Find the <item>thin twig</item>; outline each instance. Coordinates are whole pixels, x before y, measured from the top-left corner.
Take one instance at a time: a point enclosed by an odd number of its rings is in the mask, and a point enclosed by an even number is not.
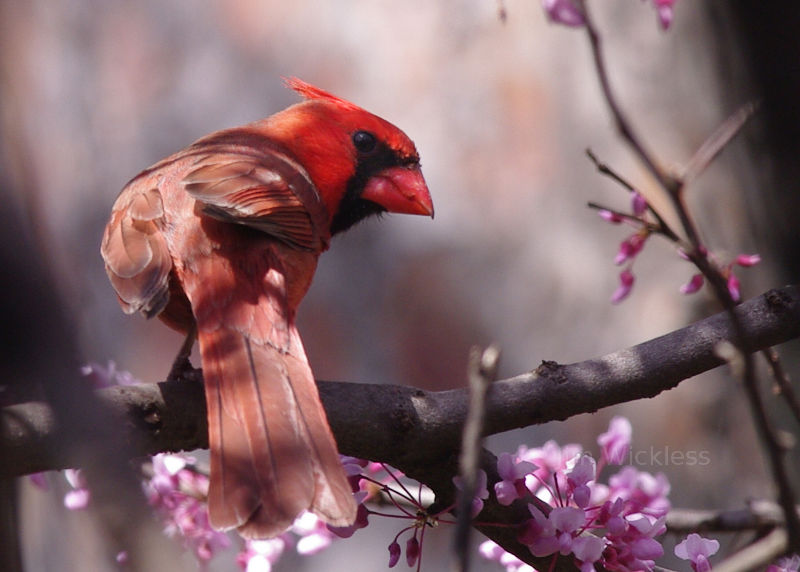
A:
[[[782,396],[790,409],[796,421],[800,424],[800,401],[798,401],[797,395],[792,385],[788,375],[784,370],[777,352],[774,348],[770,347],[765,349],[761,352],[767,361],[776,384],[776,392]]]
[[[578,0],[583,13],[586,29],[590,42],[595,65],[603,93],[611,111],[612,117],[621,136],[626,140],[658,182],[671,193],[676,192],[681,185],[680,181],[662,169],[657,163],[651,153],[646,150],[642,141],[636,134],[631,124],[619,105],[611,88],[601,47],[601,40],[599,34],[584,0]]]
[[[600,161],[591,149],[587,149],[586,154],[597,169],[600,174],[610,178],[622,186],[629,191],[636,191],[636,188],[626,179],[607,164]],[[679,246],[683,246],[680,238],[672,229],[657,210],[647,201],[647,211],[655,217],[657,224],[651,226],[652,230],[661,234]],[[595,203],[589,203],[589,208],[606,208],[595,206]],[[633,218],[640,221],[639,217],[630,217],[630,215],[624,215],[616,213],[627,218]],[[610,209],[604,209],[614,211]]]
[[[748,102],[740,107],[723,122],[704,142],[696,151],[686,166],[682,179],[685,185],[694,180],[713,162],[717,156],[741,130],[759,106],[756,102]]]
[[[590,149],[586,149],[586,153],[600,173],[610,178],[622,186],[629,191],[636,191],[635,187],[606,163],[600,161]],[[657,225],[650,225],[654,231],[659,233],[679,246],[683,246],[681,239],[672,229],[661,215],[648,201],[647,206],[648,212],[650,212],[657,221]],[[589,207],[593,207],[593,203],[589,203]]]
[[[622,186],[629,191],[636,191],[635,187],[607,164],[603,162],[601,162],[591,149],[587,147],[586,154],[601,174],[610,178]]]
[[[670,228],[658,217],[659,221],[655,223],[646,220],[639,216],[613,209],[590,200],[587,204],[588,208],[600,211],[606,211],[617,217],[642,228],[648,232],[654,234],[662,235],[668,240],[680,246],[682,244],[679,238],[673,234]]]
[[[496,379],[500,353],[498,348],[493,345],[482,351],[474,346],[470,352],[468,372],[469,392],[469,406],[463,432],[462,445],[460,460],[460,476],[462,484],[457,503],[457,520],[454,536],[454,560],[453,571],[458,572],[466,572],[469,567],[469,539],[472,521],[471,511],[473,498],[476,492],[480,452],[482,447],[486,401],[486,396],[492,382]]]

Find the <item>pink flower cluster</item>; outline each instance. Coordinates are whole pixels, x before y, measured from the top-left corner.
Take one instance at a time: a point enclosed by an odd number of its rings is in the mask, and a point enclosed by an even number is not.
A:
[[[162,454],[153,457],[152,477],[143,485],[148,499],[165,521],[165,533],[169,536],[181,536],[187,549],[191,549],[201,563],[206,563],[217,553],[231,545],[231,539],[227,534],[216,531],[210,526],[207,510],[208,477],[194,467],[195,460],[181,455]],[[264,540],[246,540],[237,560],[241,568],[249,572],[269,572],[288,548],[294,547],[300,555],[313,555],[328,547],[337,535],[345,537],[353,533],[347,531],[366,525],[366,516],[348,529],[329,527],[315,515],[309,512],[303,512],[285,533],[275,538]]]
[[[246,572],[270,572],[288,548],[294,547],[297,553],[301,555],[311,555],[319,552],[330,546],[335,537],[326,524],[311,512],[304,512],[298,517],[287,531],[278,537],[262,540],[246,540],[244,548],[237,557],[237,561],[242,569]]]
[[[621,243],[614,260],[615,264],[625,266],[619,276],[619,285],[611,297],[611,302],[616,304],[624,300],[631,292],[635,281],[632,266],[635,259],[643,250],[647,240],[654,231],[654,227],[647,217],[648,205],[643,196],[635,190],[630,192],[631,208],[631,215],[626,215],[603,209],[598,212],[599,216],[609,223],[616,224],[627,222],[634,226],[636,230]],[[728,289],[733,300],[737,303],[741,298],[739,278],[734,274],[734,266],[751,267],[759,263],[761,259],[758,254],[740,254],[733,261],[726,264],[719,264],[711,254],[701,247],[701,255],[710,257],[712,261],[718,268],[727,282]],[[679,291],[684,294],[691,294],[700,290],[704,283],[704,276],[698,273],[693,275],[689,282],[680,287]],[[679,248],[678,253],[684,260],[689,260],[689,256]]]
[[[762,260],[759,254],[739,254],[733,261],[721,266],[721,272],[727,283],[728,290],[734,302],[738,302],[741,298],[740,285],[740,281],[733,271],[735,266],[746,267],[751,267],[757,264]],[[691,294],[700,290],[704,283],[704,278],[702,274],[694,274],[689,282],[680,288],[680,292],[684,294]],[[688,260],[687,255],[679,250],[679,255]]]
[[[391,568],[397,565],[403,553],[399,538],[405,534],[410,535],[405,542],[405,555],[408,566],[417,566],[418,571],[421,566],[421,552],[426,528],[438,521],[440,513],[429,515],[422,501],[423,488],[420,486],[415,496],[403,480],[404,474],[383,463],[370,462],[352,457],[343,457],[343,462],[360,509],[354,526],[343,528],[328,527],[339,536],[348,537],[368,524],[368,514],[407,519],[412,523],[400,530],[388,546],[389,558],[387,565]],[[384,502],[390,503],[397,511],[393,514],[384,513],[366,508],[365,503],[382,495]],[[482,473],[482,491],[479,496],[488,497],[486,486],[486,474]],[[482,509],[482,501],[473,502],[473,511]]]
[[[621,302],[630,294],[635,281],[635,277],[632,271],[633,262],[639,253],[643,250],[647,240],[652,235],[652,229],[645,218],[648,208],[648,204],[642,195],[635,190],[630,192],[631,215],[625,216],[605,209],[598,211],[599,216],[608,222],[614,224],[627,222],[631,224],[637,229],[621,243],[614,261],[617,266],[626,265],[619,275],[620,285],[612,295],[611,302],[615,304]]]
[[[162,517],[165,523],[165,534],[172,536],[180,535],[183,539],[186,548],[192,550],[200,563],[206,563],[220,550],[230,546],[230,540],[228,536],[211,528],[209,521],[206,501],[208,489],[208,477],[193,468],[194,460],[179,455],[167,454],[159,454],[152,458],[152,477],[143,484],[148,501]]]
[[[663,554],[663,548],[655,538],[665,531],[664,518],[670,506],[668,499],[669,484],[663,475],[654,475],[626,466],[610,477],[607,485],[597,482],[597,473],[606,465],[617,464],[628,455],[631,432],[629,422],[623,418],[614,418],[608,431],[600,436],[601,454],[599,465],[577,445],[568,445],[562,448],[551,440],[540,448],[520,448],[515,457],[504,453],[498,460],[498,471],[502,480],[495,484],[495,494],[499,503],[508,505],[515,500],[534,496],[541,502],[528,504],[532,518],[522,528],[519,539],[536,556],[571,555],[578,567],[587,572],[598,564],[609,570],[631,571],[652,569],[656,558]],[[507,572],[526,572],[530,567],[488,540],[480,548],[481,555],[505,565]]]
[[[89,379],[94,388],[101,388],[119,385],[134,385],[142,383],[134,375],[126,370],[119,370],[114,360],[110,360],[104,365],[95,362],[91,362],[81,367],[81,374]]]
[[[527,503],[531,517],[521,528],[518,539],[537,557],[571,556],[582,571],[589,572],[598,565],[609,571],[651,570],[664,551],[656,538],[665,531],[664,518],[670,507],[668,497],[670,486],[663,474],[654,475],[626,465],[609,477],[608,484],[598,483],[597,476],[607,465],[620,465],[628,458],[632,433],[630,422],[621,416],[612,419],[608,430],[597,438],[601,451],[598,463],[578,445],[560,446],[552,440],[537,448],[520,447],[515,455],[501,453],[497,465],[500,480],[492,488],[498,503],[508,505],[518,499],[537,500]],[[309,512],[301,514],[284,534],[269,540],[247,540],[236,560],[245,572],[269,572],[289,547],[304,555],[314,554],[328,547],[336,537],[347,538],[368,524],[369,514],[409,519],[412,523],[401,530],[389,545],[389,568],[397,565],[405,550],[405,562],[420,569],[425,530],[434,524],[451,522],[441,517],[453,507],[447,507],[431,515],[422,496],[428,491],[421,486],[414,491],[402,473],[384,464],[348,457],[341,458],[359,507],[357,521],[349,527],[331,527]],[[149,502],[163,518],[167,536],[180,536],[204,568],[214,555],[232,544],[229,535],[211,529],[207,512],[208,476],[196,468],[194,458],[162,453],[154,457],[144,489]],[[689,561],[694,572],[711,571],[710,557],[719,550],[719,542],[692,533],[674,548],[677,557]],[[64,473],[71,487],[63,502],[69,509],[87,508],[91,495],[82,471],[69,469]],[[535,572],[532,568],[490,540],[480,546],[480,553],[487,559],[499,562],[509,572]],[[98,386],[136,381],[131,375],[117,370],[112,361],[107,366],[89,365],[84,370]],[[472,506],[472,517],[477,516],[489,494],[486,474],[480,470]],[[798,572],[800,557],[795,555],[771,565],[768,572]],[[366,508],[365,501],[378,500],[395,508],[393,515]],[[740,256],[735,263],[746,267],[757,262],[757,257]],[[47,488],[43,473],[30,477],[37,486]],[[642,214],[647,205],[633,197],[634,209]],[[127,553],[121,552],[116,559],[121,565],[127,559]],[[454,485],[461,490],[461,479],[455,476]],[[404,551],[399,539],[407,533]]]

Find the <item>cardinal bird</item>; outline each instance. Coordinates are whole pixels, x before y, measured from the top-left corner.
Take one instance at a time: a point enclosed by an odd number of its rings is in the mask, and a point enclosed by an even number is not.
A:
[[[207,403],[210,456],[209,516],[212,526],[221,530],[236,529],[247,538],[268,538],[284,532],[300,512],[308,509],[333,526],[345,526],[355,522],[356,508],[295,322],[296,311],[311,282],[319,255],[329,247],[330,238],[372,215],[387,212],[434,216],[433,203],[420,169],[419,155],[412,141],[397,127],[357,106],[298,79],[286,80],[305,100],[267,118],[245,126],[214,132],[140,173],[125,186],[114,205],[100,246],[106,270],[124,312],[158,316],[169,326],[187,334],[190,349],[196,332],[200,351]]]

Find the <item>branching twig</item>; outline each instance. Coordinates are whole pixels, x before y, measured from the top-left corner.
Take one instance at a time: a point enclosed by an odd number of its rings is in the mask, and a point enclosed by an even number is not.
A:
[[[590,149],[586,150],[587,155],[601,174],[610,178],[622,186],[629,191],[636,191],[635,187],[607,164],[600,161]],[[657,221],[657,225],[652,225],[652,230],[664,235],[666,238],[679,245],[681,244],[681,239],[666,222],[659,212],[652,207],[648,201],[647,209]],[[637,221],[642,222],[637,217],[633,217],[619,213],[615,213],[625,218],[632,218]],[[606,208],[591,202],[587,205],[591,208]]]
[[[673,176],[669,174],[660,167],[651,153],[647,151],[643,143],[636,133],[627,117],[623,112],[611,88],[601,47],[601,40],[599,34],[584,0],[578,0],[584,15],[585,26],[591,45],[594,62],[604,97],[608,104],[617,129],[620,134],[628,143],[660,185],[671,193],[676,193],[682,183]]]
[[[584,0],[578,0],[582,10],[600,86],[620,135],[637,155],[672,200],[684,231],[692,248],[686,254],[701,272],[730,316],[733,332],[730,340],[742,355],[743,367],[742,377],[757,432],[766,449],[770,468],[778,490],[778,498],[785,514],[790,548],[795,551],[800,551],[800,520],[794,509],[795,499],[788,476],[784,458],[784,452],[769,421],[759,390],[752,353],[753,349],[734,310],[736,304],[721,273],[709,259],[704,250],[697,229],[690,216],[683,199],[684,180],[668,173],[662,169],[634,131],[630,122],[619,105],[611,88],[604,58],[599,34]],[[690,162],[687,173],[691,178],[700,173],[739,130],[753,110],[745,106],[730,118],[703,144]]]

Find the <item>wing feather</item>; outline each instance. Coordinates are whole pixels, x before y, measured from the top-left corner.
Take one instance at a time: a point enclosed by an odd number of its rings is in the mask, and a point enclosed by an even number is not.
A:
[[[150,317],[159,313],[166,305],[169,298],[168,280],[172,262],[166,242],[161,230],[164,212],[162,198],[158,188],[144,186],[133,183],[124,189],[114,206],[110,222],[106,227],[101,247],[101,251],[109,278],[118,295],[123,310],[128,314],[139,311]]]
[[[228,152],[217,150],[213,153],[199,155],[193,166],[183,178],[182,183],[187,192],[203,205],[203,213],[219,220],[248,226],[270,235],[296,248],[314,251],[325,250],[329,239],[323,204],[306,170],[286,154],[274,149],[262,153]]]

